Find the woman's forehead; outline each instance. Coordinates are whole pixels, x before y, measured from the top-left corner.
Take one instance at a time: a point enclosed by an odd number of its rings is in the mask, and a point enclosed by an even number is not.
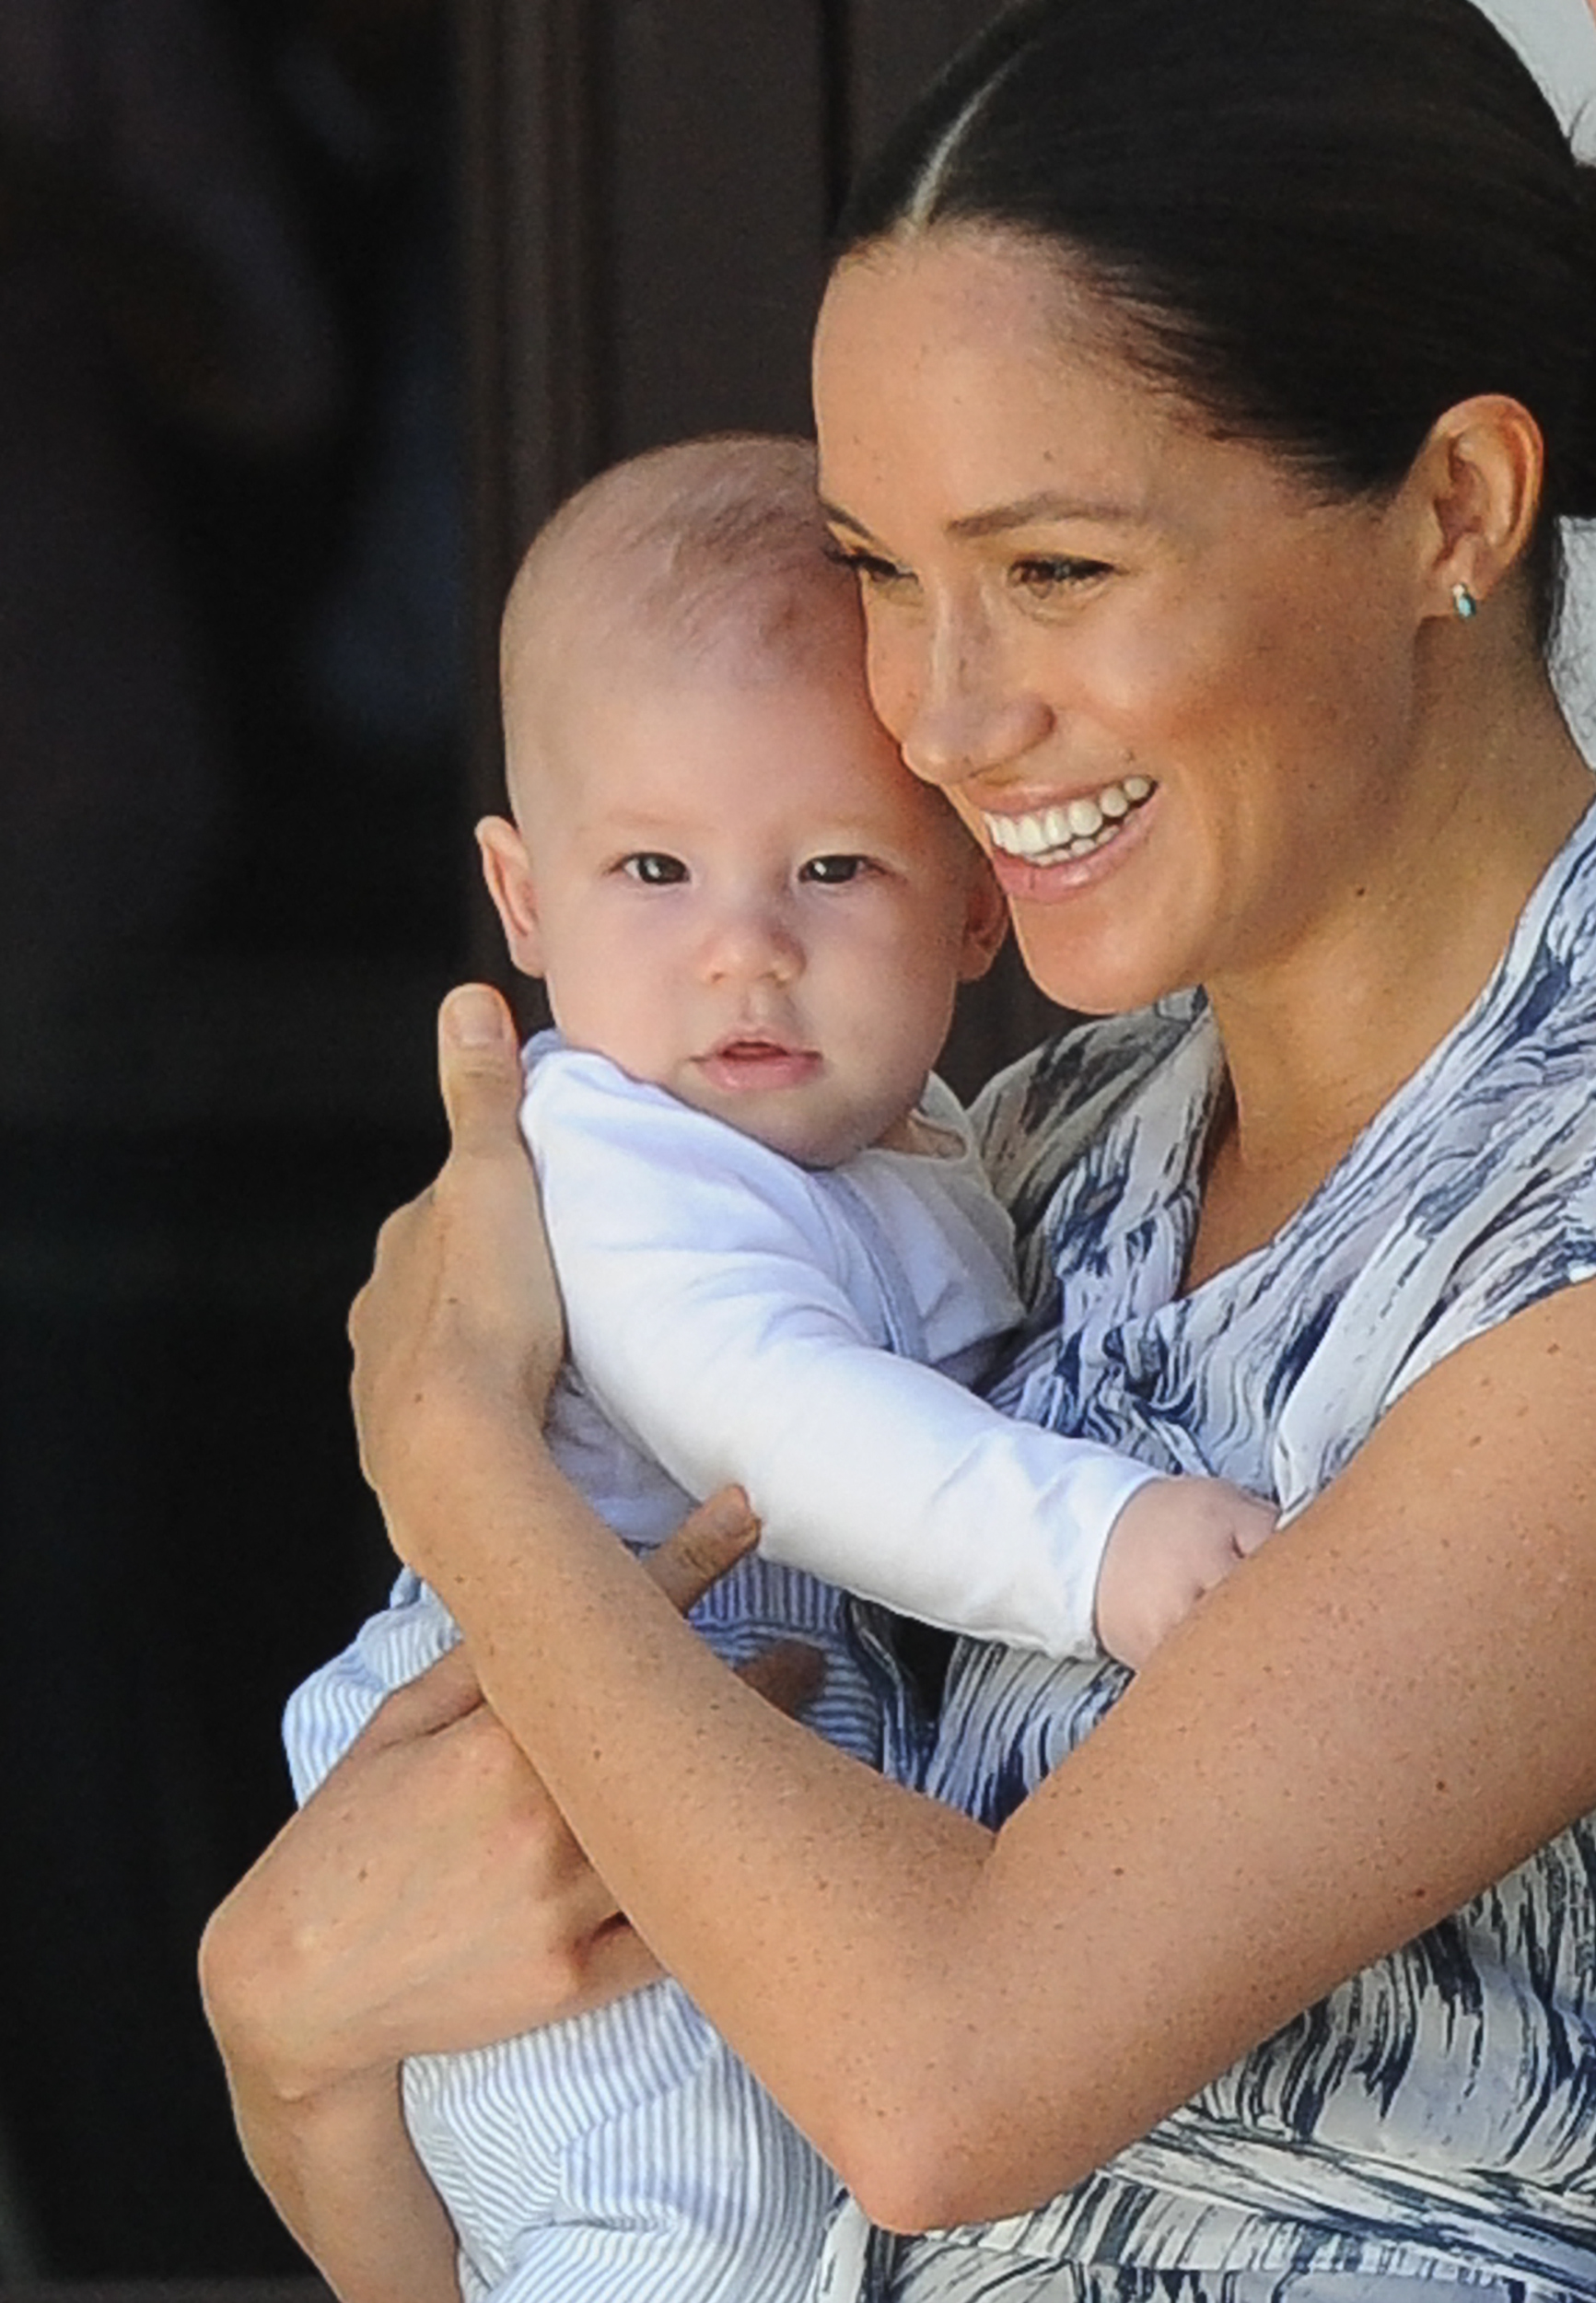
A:
[[[989,350],[1008,346],[1022,357],[1043,352],[1112,360],[1123,333],[1110,307],[1071,275],[1066,257],[1016,232],[967,225],[902,233],[849,254],[837,265],[822,303],[814,345],[818,392],[824,389],[832,371],[865,356],[903,371],[961,346]]]
[[[1145,518],[1176,464],[1214,445],[1201,418],[1173,394],[1145,377],[1119,347],[1124,328],[1104,301],[1069,278],[1066,266],[1011,234],[942,230],[878,244],[840,265],[826,298],[816,335],[815,386],[822,497],[866,529],[872,503],[896,504],[908,492],[944,526],[971,529],[1033,504],[1040,518],[1074,507],[1089,517]]]

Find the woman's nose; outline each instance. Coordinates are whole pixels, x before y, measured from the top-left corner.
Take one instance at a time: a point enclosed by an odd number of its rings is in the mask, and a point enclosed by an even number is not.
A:
[[[1019,759],[1042,740],[1053,725],[1053,715],[1042,698],[1010,675],[996,649],[978,634],[959,629],[930,634],[919,663],[907,667],[889,724],[897,735],[906,762],[919,777],[939,786],[956,785]]]

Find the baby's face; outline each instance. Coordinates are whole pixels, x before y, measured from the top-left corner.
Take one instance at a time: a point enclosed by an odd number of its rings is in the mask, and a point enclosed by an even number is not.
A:
[[[603,686],[595,679],[539,714],[544,729],[537,762],[518,773],[514,696],[510,700],[511,753],[530,872],[530,932],[510,940],[518,963],[545,976],[556,1021],[566,1038],[808,1165],[831,1165],[872,1144],[898,1142],[948,1027],[956,981],[981,972],[1001,935],[1000,903],[982,860],[940,797],[914,779],[868,707],[861,677],[840,667],[743,685],[714,665]]]

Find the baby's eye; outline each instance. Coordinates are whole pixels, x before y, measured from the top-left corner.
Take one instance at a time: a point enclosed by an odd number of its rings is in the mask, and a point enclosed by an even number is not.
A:
[[[801,867],[798,874],[800,881],[824,885],[842,885],[852,882],[869,869],[868,859],[859,855],[838,854],[819,856],[810,859]]]
[[[1087,586],[1112,573],[1107,563],[1072,555],[1031,555],[1015,560],[1009,571],[1012,585],[1035,599],[1043,600]]]
[[[658,887],[680,884],[689,878],[688,867],[678,858],[658,851],[641,851],[621,859],[620,870],[645,886]]]

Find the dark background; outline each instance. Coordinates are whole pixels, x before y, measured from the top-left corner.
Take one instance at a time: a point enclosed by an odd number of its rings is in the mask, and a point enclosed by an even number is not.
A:
[[[852,162],[990,0],[0,0],[0,2280],[215,2279],[301,2269],[239,2158],[192,1977],[203,1918],[287,1811],[275,1729],[282,1697],[381,1597],[390,1568],[347,1437],[342,1319],[381,1213],[422,1182],[439,1152],[431,1072],[432,1007],[449,980],[501,964],[474,884],[469,824],[499,796],[492,645],[502,587],[530,532],[563,493],[603,462],[677,436],[731,426],[808,429],[806,348],[831,217]],[[967,1012],[950,1066],[963,1084],[1040,1031],[1043,1011],[1009,972]]]

